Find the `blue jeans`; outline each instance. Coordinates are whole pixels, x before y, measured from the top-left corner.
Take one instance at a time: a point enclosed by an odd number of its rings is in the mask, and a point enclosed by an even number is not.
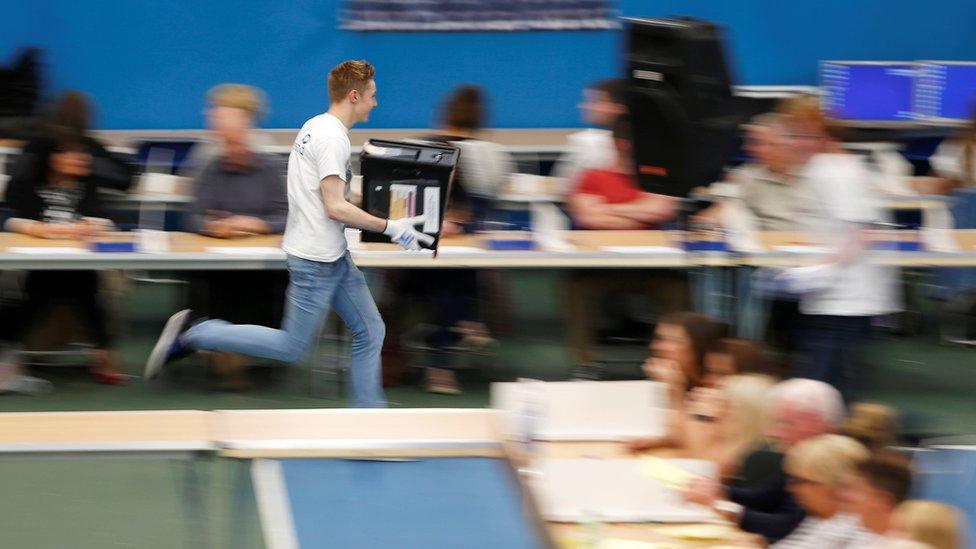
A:
[[[289,255],[287,260],[290,282],[287,290],[284,316],[280,330],[254,325],[234,325],[222,320],[208,320],[191,327],[182,337],[182,342],[191,349],[229,352],[293,363],[305,359],[331,306],[348,327],[353,337],[350,365],[352,402],[355,407],[384,407],[385,401],[381,384],[381,351],[385,335],[385,326],[367,286],[363,274],[356,266],[348,253],[334,262],[316,262]]]

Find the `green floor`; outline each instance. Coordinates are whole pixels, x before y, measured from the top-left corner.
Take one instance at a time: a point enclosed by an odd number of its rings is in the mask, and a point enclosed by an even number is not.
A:
[[[0,506],[1,547],[21,548],[185,547],[192,541],[203,547],[261,547],[261,542],[246,475],[240,475],[239,463],[213,458],[195,465],[198,480],[192,484],[203,489],[204,516],[183,506],[186,464],[153,460],[1,461],[0,474],[4,497]],[[80,368],[46,368],[37,372],[55,383],[56,391],[40,397],[0,396],[0,411],[170,409],[300,408],[344,406],[343,399],[313,394],[308,365],[259,369],[256,389],[233,394],[210,391],[212,380],[191,361],[161,383],[148,385],[138,380],[128,387],[95,386]],[[939,345],[930,322],[922,324],[926,333],[908,338],[882,335],[872,346],[869,369],[863,376],[867,398],[896,405],[903,412],[906,431],[921,435],[976,433],[976,409],[971,398],[976,392],[976,351]],[[529,376],[565,380],[570,370],[561,320],[560,273],[522,272],[506,277],[509,329],[501,338],[497,360],[484,372],[469,372],[462,377],[465,393],[459,396],[432,396],[412,384],[387,389],[390,405],[402,407],[478,407],[487,405],[489,379]],[[126,335],[122,348],[126,372],[136,375],[166,315],[175,309],[177,298],[172,286],[137,284],[126,307]],[[607,348],[606,355],[640,359],[644,352],[638,348]]]

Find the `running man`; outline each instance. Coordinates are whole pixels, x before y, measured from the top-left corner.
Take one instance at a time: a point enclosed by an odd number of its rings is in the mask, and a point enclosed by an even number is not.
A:
[[[341,317],[353,336],[350,362],[352,402],[355,407],[384,407],[386,402],[382,390],[380,354],[385,334],[385,326],[363,276],[350,257],[344,233],[345,225],[385,234],[404,249],[415,250],[433,242],[433,237],[416,230],[415,226],[423,223],[423,218],[383,219],[371,215],[346,200],[351,177],[349,129],[356,123],[366,121],[376,104],[375,68],[365,61],[346,61],[333,68],[328,77],[329,110],[306,121],[297,135],[289,159],[287,179],[289,210],[283,243],[290,278],[281,330],[252,325],[234,325],[222,320],[191,321],[191,310],[180,311],[169,319],[147,361],[145,375],[147,380],[157,377],[168,363],[199,350],[223,351],[293,363],[305,358],[330,307]]]

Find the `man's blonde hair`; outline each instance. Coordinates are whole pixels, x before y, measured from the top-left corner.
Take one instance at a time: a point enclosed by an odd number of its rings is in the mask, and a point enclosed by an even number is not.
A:
[[[784,469],[789,475],[824,485],[832,489],[837,489],[845,475],[856,472],[860,464],[868,460],[870,456],[868,449],[854,439],[842,435],[826,434],[800,442],[788,451],[784,461]]]
[[[330,103],[340,103],[352,89],[364,92],[370,81],[374,78],[375,68],[364,60],[349,60],[341,63],[331,70],[328,77],[328,90]]]
[[[255,87],[242,84],[226,83],[211,88],[207,95],[208,102],[211,106],[236,108],[248,112],[252,121],[256,121],[266,112],[267,102],[264,92]]]

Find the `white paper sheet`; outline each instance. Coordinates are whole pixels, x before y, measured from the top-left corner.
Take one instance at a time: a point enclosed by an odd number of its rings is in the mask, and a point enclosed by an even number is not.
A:
[[[78,247],[10,247],[6,249],[8,253],[13,253],[39,255],[59,255],[68,254],[91,253],[90,249]]]
[[[664,246],[603,246],[601,250],[614,253],[646,255],[659,254],[679,254],[684,253],[682,249],[676,247]]]
[[[539,472],[530,478],[541,513],[546,520],[564,522],[583,522],[595,515],[605,522],[714,522],[720,519],[710,508],[685,502],[681,493],[642,474],[637,459],[608,459],[574,458],[570,459],[543,459],[532,465]],[[707,461],[675,459],[669,462],[699,475],[714,478],[717,473],[715,465]]]
[[[225,247],[215,246],[206,248],[206,252],[233,255],[283,255],[284,251],[276,247]]]

